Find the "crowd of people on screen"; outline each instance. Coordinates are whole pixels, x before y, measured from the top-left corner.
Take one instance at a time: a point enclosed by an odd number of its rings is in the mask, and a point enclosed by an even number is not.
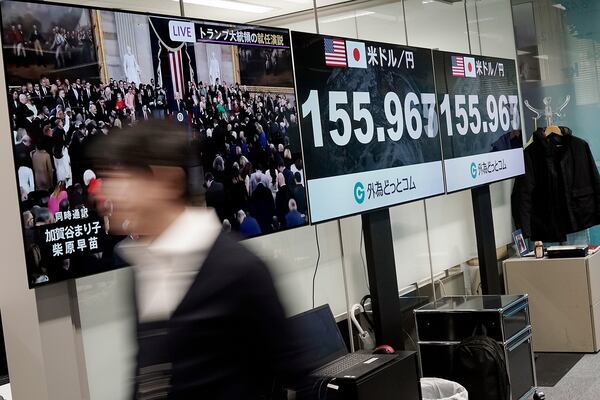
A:
[[[56,69],[93,62],[95,60],[93,35],[91,29],[86,27],[79,27],[72,29],[57,25],[47,32],[42,32],[35,23],[25,28],[22,23],[16,23],[4,27],[5,36],[4,41],[11,49],[13,62],[17,65],[29,65],[33,64],[45,66],[52,62]]]
[[[294,103],[285,94],[253,93],[238,84],[210,84],[189,82],[183,95],[170,96],[166,90],[152,80],[147,84],[136,84],[111,79],[108,83],[95,83],[79,79],[58,79],[52,82],[45,76],[37,82],[30,82],[9,90],[9,106],[15,144],[15,156],[25,227],[53,223],[55,212],[82,207],[110,210],[110,200],[102,196],[102,181],[94,172],[90,160],[86,159],[86,149],[101,135],[121,134],[120,131],[140,120],[172,118],[174,124],[184,124],[189,132],[191,153],[190,170],[196,171],[191,187],[200,187],[196,194],[205,196],[207,206],[214,207],[226,230],[236,231],[246,238],[307,224],[307,205],[302,162],[299,149],[290,149],[290,135],[299,135]]]

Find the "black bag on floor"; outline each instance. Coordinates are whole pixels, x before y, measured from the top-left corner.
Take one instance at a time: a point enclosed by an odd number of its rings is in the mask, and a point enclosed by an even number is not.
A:
[[[510,385],[503,348],[494,340],[486,336],[473,336],[462,341],[457,347],[454,353],[453,370],[453,380],[465,387],[471,400],[510,400]]]

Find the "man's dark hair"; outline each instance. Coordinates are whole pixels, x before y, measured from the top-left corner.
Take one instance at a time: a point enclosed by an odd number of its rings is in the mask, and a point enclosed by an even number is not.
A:
[[[143,170],[149,170],[151,166],[164,166],[179,167],[187,171],[189,147],[186,132],[175,124],[171,122],[159,120],[142,121],[134,126],[117,131],[105,136],[100,136],[91,147],[87,155],[95,168],[99,170],[116,168],[120,167]]]
[[[26,152],[21,152],[17,153],[17,164],[19,167],[24,166],[28,167],[28,163],[30,160],[30,158]]]

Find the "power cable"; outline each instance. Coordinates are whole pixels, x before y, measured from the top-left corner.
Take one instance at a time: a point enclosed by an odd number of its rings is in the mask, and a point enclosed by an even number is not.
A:
[[[315,308],[315,286],[316,278],[319,266],[321,256],[321,252],[320,247],[318,234],[317,225],[314,226],[316,242],[317,250],[317,259],[313,276],[312,283],[312,308]]]
[[[363,271],[366,284],[367,288],[370,293],[370,288],[368,276],[366,263],[363,252],[364,234],[363,226],[362,225],[362,220],[361,223],[361,235],[359,248],[361,260],[363,265]]]

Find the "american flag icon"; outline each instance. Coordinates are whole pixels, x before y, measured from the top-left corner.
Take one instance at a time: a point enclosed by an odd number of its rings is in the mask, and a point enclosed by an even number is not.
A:
[[[335,67],[347,67],[346,48],[345,41],[341,39],[336,39],[324,38],[325,58],[325,62],[326,66]]]
[[[460,56],[453,56],[451,57],[452,61],[452,76],[459,77],[463,77],[465,76],[465,72],[464,57]]]

